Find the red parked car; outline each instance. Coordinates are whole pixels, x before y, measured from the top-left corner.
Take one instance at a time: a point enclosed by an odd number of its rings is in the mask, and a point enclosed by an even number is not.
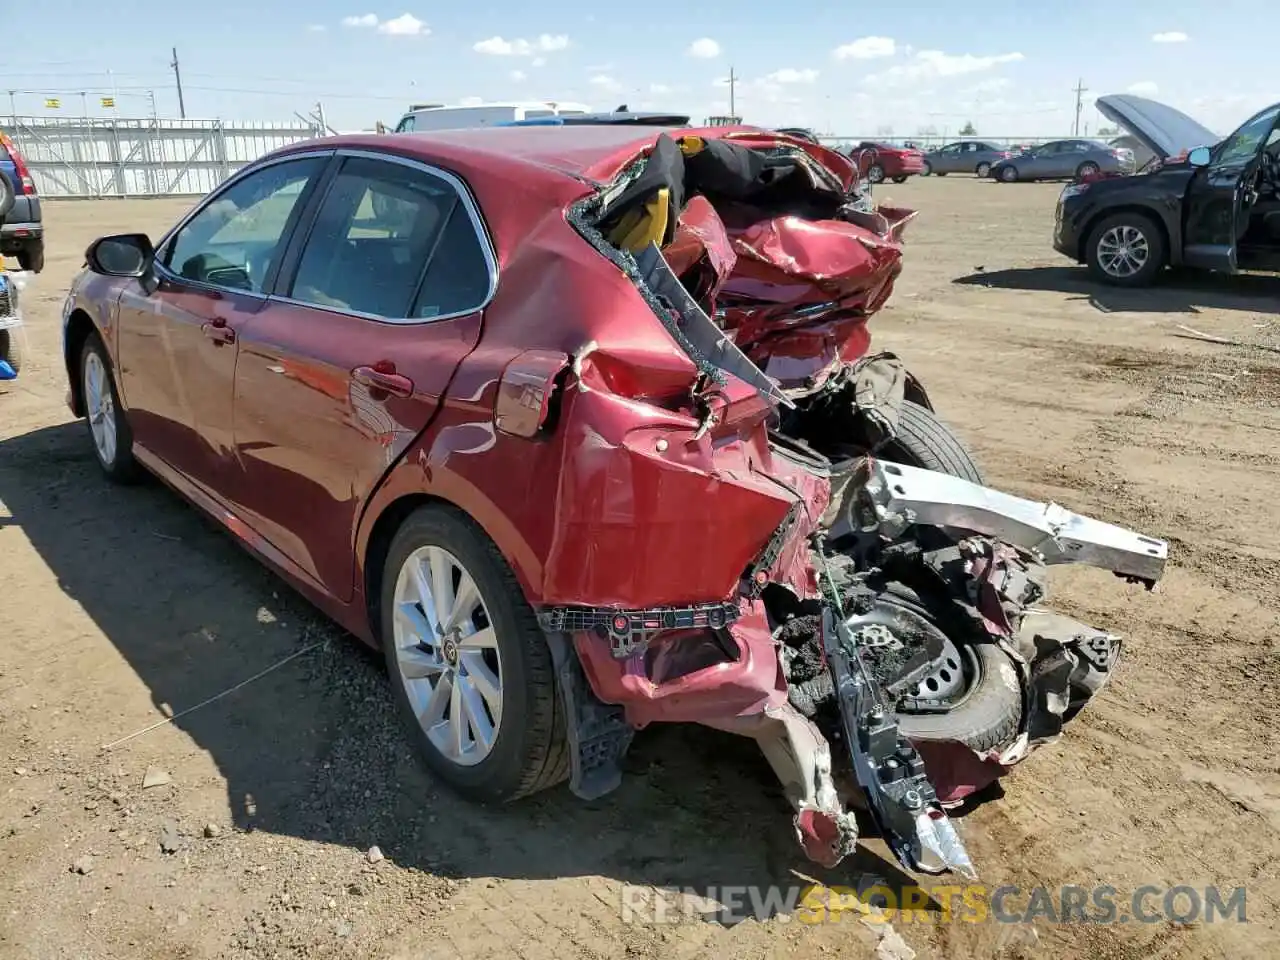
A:
[[[854,160],[861,176],[873,183],[879,183],[889,178],[896,183],[905,182],[908,177],[920,174],[924,168],[924,152],[914,147],[899,147],[880,142],[863,141],[850,149],[849,154]]]
[[[64,350],[72,405],[107,476],[125,482],[146,468],[180,491],[357,637],[384,650],[395,691],[423,759],[439,777],[473,798],[510,800],[567,780],[578,796],[597,797],[617,785],[633,730],[655,721],[695,722],[756,738],[787,789],[799,840],[814,859],[833,864],[854,847],[857,821],[837,789],[831,745],[838,743],[888,842],[913,869],[968,871],[969,861],[944,811],[1044,741],[1105,681],[1118,644],[1107,632],[1036,611],[1046,562],[1087,561],[1148,582],[1161,575],[1163,543],[987,489],[964,447],[933,415],[926,392],[891,353],[870,353],[866,319],[886,301],[900,268],[905,209],[869,209],[848,159],[817,144],[753,128],[672,129],[570,125],[334,138],[288,146],[236,173],[157,242],[130,234],[95,241],[65,306]]]

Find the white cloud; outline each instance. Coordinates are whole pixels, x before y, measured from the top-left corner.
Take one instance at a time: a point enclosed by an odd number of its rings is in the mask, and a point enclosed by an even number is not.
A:
[[[1149,81],[1142,81],[1133,84],[1128,87],[1128,93],[1139,96],[1146,97],[1152,97],[1158,94],[1159,90],[1158,86],[1155,82]]]
[[[1182,43],[1186,42],[1190,39],[1186,33],[1179,31],[1170,31],[1155,33],[1151,38],[1154,43]]]
[[[535,57],[531,62],[531,66],[535,68],[540,68],[546,65],[546,58],[542,57]]]
[[[377,29],[379,33],[397,36],[423,36],[428,35],[430,31],[426,24],[411,14],[406,12],[399,17],[379,23]]]
[[[311,24],[306,27],[307,32],[318,33],[326,32],[326,26],[322,24]]]
[[[874,59],[894,56],[896,51],[895,41],[891,38],[875,36],[867,36],[837,47],[833,52],[833,56],[839,60],[852,59]]]
[[[343,26],[350,27],[376,27],[378,23],[378,17],[374,14],[371,13],[362,15],[352,15],[344,17],[341,22]]]
[[[617,80],[610,76],[603,74],[598,74],[591,77],[589,82],[594,87],[606,93],[617,93],[622,91],[623,87]]]
[[[778,84],[810,84],[815,82],[819,75],[818,71],[812,68],[800,70],[789,68],[784,68],[767,75],[764,79],[766,81]]]
[[[527,76],[524,71],[518,70],[512,70],[509,75],[510,79],[515,82],[522,82],[526,80]]]
[[[701,59],[712,59],[718,57],[721,52],[721,48],[718,42],[710,38],[701,38],[694,41],[687,50],[687,55]]]
[[[569,46],[569,38],[565,35],[555,35],[543,34],[532,40],[520,38],[507,40],[500,36],[496,36],[474,43],[473,48],[476,52],[488,55],[529,57],[539,53],[546,53],[564,50]]]
[[[1020,62],[1026,59],[1021,52],[983,56],[968,54],[953,55],[937,50],[921,50],[907,63],[896,65],[880,73],[867,76],[863,81],[864,85],[879,86],[916,84],[933,80],[950,78],[988,71],[1005,64]]]

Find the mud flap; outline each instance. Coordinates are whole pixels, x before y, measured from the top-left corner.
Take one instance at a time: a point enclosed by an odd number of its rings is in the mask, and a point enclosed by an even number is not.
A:
[[[592,691],[568,638],[563,633],[546,633],[556,673],[558,692],[566,719],[566,732],[571,762],[570,791],[579,798],[590,801],[610,793],[620,785],[622,777],[621,762],[633,740],[634,730],[626,721],[622,707],[602,703]]]

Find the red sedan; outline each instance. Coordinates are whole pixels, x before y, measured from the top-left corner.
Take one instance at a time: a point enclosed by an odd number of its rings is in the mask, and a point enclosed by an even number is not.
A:
[[[911,211],[870,207],[848,159],[815,143],[748,127],[684,130],[582,125],[340,137],[288,146],[237,172],[157,242],[137,233],[96,240],[65,304],[64,351],[71,401],[103,472],[122,483],[150,470],[210,515],[354,635],[383,649],[398,699],[424,761],[445,782],[478,799],[510,800],[568,780],[576,795],[594,798],[616,786],[633,730],[655,721],[695,722],[757,738],[784,783],[804,850],[829,865],[851,851],[858,827],[835,786],[830,742],[873,751],[885,785],[864,784],[907,863],[962,862],[942,809],[1003,768],[950,760],[1013,744],[1037,718],[1023,704],[1077,702],[1060,670],[1037,700],[1018,685],[1012,659],[996,644],[973,645],[974,626],[919,599],[950,590],[969,609],[976,559],[929,567],[931,553],[898,551],[889,583],[855,588],[848,579],[880,541],[857,531],[903,535],[893,499],[944,471],[981,493],[979,472],[959,441],[933,416],[926,392],[892,353],[870,354],[866,319],[890,297]],[[841,581],[874,641],[907,617],[911,647],[854,683],[819,614]],[[929,742],[941,756],[931,783],[915,745]],[[868,731],[851,737],[828,725],[833,715]],[[1064,644],[1095,635],[1072,623]],[[1003,572],[1018,554],[991,559]]]
[[[898,147],[885,143],[865,141],[851,148],[850,153],[862,176],[874,184],[889,179],[896,183],[905,182],[908,177],[922,173],[924,166],[924,153],[916,147]]]

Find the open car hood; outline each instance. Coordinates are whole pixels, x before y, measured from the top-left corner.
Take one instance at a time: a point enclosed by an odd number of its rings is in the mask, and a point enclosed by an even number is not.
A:
[[[1140,141],[1163,161],[1200,146],[1211,146],[1220,141],[1220,137],[1180,111],[1159,102],[1128,94],[1101,97],[1096,102],[1097,109],[1109,120],[1120,125]]]

